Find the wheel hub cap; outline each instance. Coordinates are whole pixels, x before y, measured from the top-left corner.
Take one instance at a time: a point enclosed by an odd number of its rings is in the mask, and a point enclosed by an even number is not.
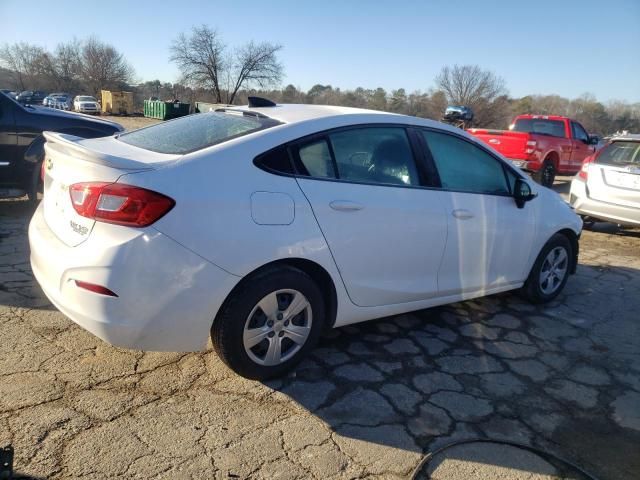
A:
[[[266,295],[252,310],[245,322],[243,334],[243,344],[246,353],[255,363],[266,366],[274,366],[287,361],[298,352],[306,342],[311,330],[312,318],[311,306],[308,300],[301,292],[291,289],[281,289]]]

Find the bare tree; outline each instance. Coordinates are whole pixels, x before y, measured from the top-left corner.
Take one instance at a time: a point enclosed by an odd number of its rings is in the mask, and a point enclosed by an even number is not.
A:
[[[104,43],[93,37],[91,37],[83,44],[81,52],[82,72],[82,79],[87,86],[94,94],[98,94],[101,89],[123,88],[133,79],[134,71],[122,54],[117,51],[113,46]]]
[[[210,90],[218,103],[233,103],[240,90],[255,87],[262,88],[277,84],[282,78],[283,66],[277,61],[277,52],[283,47],[266,42],[258,43],[251,42],[233,51],[229,50],[217,31],[206,25],[194,26],[190,34],[181,33],[173,42],[170,48],[170,60],[178,66],[182,75],[182,81],[192,87]]]
[[[477,65],[455,65],[451,67],[446,65],[435,79],[436,86],[446,94],[448,101],[452,104],[470,106],[475,114],[475,121],[479,124],[489,126],[501,126],[508,114],[508,107],[504,80],[488,70],[483,70]]]
[[[82,68],[81,56],[82,48],[80,41],[74,39],[73,41],[66,43],[61,43],[57,45],[54,56],[54,70],[56,78],[56,88],[63,90],[72,91],[79,89],[79,83],[81,78]]]
[[[14,76],[15,86],[21,90],[25,90],[27,85],[32,85],[41,68],[40,60],[45,53],[43,48],[23,42],[12,44],[6,44],[0,47],[0,64],[6,68],[12,71]]]
[[[453,67],[445,66],[436,78],[436,83],[439,89],[443,90],[451,102],[461,105],[470,105],[482,99],[490,101],[506,93],[503,79],[489,71],[483,70],[478,65],[454,65]]]

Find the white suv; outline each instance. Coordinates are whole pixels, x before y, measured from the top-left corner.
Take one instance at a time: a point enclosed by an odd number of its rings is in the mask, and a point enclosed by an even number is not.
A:
[[[310,350],[323,329],[520,288],[534,303],[554,299],[575,269],[582,221],[555,192],[535,185],[496,153],[463,131],[430,120],[351,108],[311,105],[273,105],[263,99],[251,99],[255,106],[230,108],[189,116],[109,138],[85,140],[67,135],[46,133],[45,195],[30,224],[31,263],[36,277],[50,300],[74,321],[113,345],[148,350],[192,351],[206,348],[208,333],[221,359],[242,376],[261,379],[285,373]]]
[[[74,109],[76,112],[92,114],[100,114],[100,105],[96,98],[91,96],[77,96],[74,98],[73,105]]]

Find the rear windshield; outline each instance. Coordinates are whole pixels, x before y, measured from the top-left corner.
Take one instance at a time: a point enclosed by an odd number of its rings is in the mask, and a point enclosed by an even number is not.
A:
[[[551,136],[563,138],[565,137],[565,126],[564,121],[543,119],[535,119],[517,119],[514,124],[513,131],[531,133]]]
[[[117,138],[125,143],[159,153],[174,154],[185,154],[280,124],[273,119],[218,112],[207,112],[187,116],[167,122],[162,123],[121,135]]]
[[[613,165],[640,165],[640,142],[618,141],[619,142],[614,142],[603,148],[597,158],[597,163]]]

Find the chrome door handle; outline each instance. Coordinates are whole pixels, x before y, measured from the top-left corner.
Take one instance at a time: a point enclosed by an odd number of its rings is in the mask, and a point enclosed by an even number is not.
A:
[[[464,209],[457,209],[452,211],[452,215],[456,218],[463,220],[470,219],[474,217],[474,215],[471,211]]]
[[[336,200],[329,203],[330,207],[335,210],[340,211],[357,211],[363,209],[364,205],[355,202],[349,201]]]

